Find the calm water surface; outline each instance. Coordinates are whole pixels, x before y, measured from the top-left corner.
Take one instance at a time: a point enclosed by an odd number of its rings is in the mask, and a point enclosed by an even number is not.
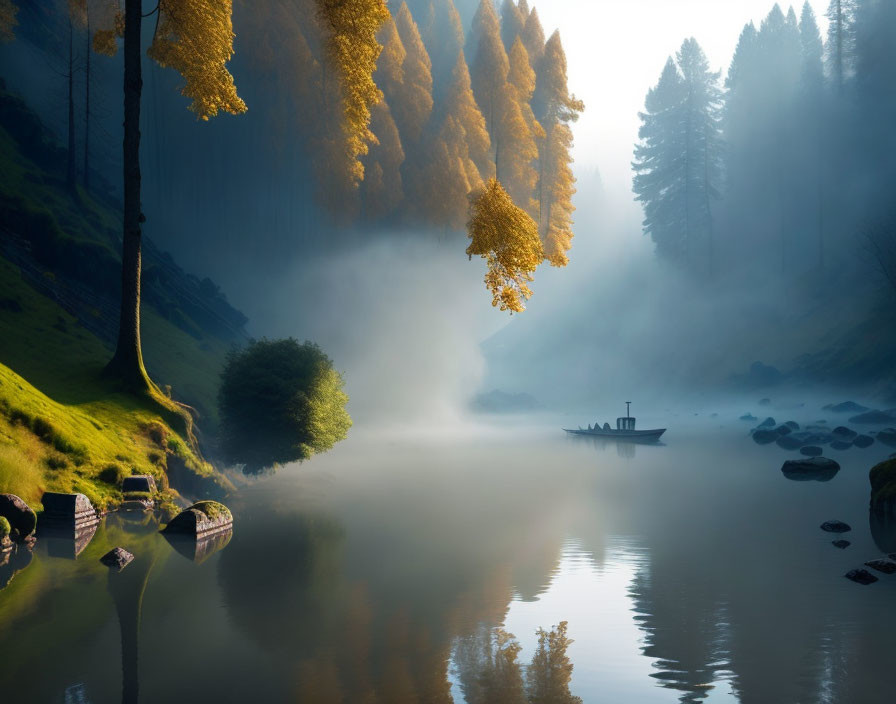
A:
[[[230,503],[237,519],[232,539],[214,554],[196,556],[173,549],[152,524],[110,515],[76,558],[72,542],[41,540],[0,595],[0,701],[63,702],[66,689],[78,685],[90,702],[448,702],[521,701],[512,693],[527,678],[564,703],[567,691],[587,702],[891,702],[892,663],[896,648],[896,574],[864,588],[841,577],[846,571],[896,548],[896,530],[868,520],[868,469],[893,451],[880,446],[832,454],[844,467],[830,482],[790,482],[779,470],[786,451],[752,444],[738,421],[717,419],[670,431],[663,446],[619,446],[563,436],[557,418],[432,433],[357,433],[329,454],[243,490]],[[538,655],[538,629],[549,630],[565,621],[572,644],[542,651],[555,663],[571,662],[572,676],[551,679]],[[97,559],[116,544],[133,551],[138,560],[111,578]],[[852,524],[849,549],[837,550],[818,524],[833,517]]]

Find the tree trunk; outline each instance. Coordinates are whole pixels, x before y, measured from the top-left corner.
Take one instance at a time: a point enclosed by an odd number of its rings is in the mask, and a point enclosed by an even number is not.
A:
[[[66,179],[67,187],[74,193],[76,190],[76,171],[75,120],[73,86],[73,25],[71,19],[69,19],[69,46],[68,69],[68,153]]]
[[[124,60],[124,128],[123,151],[123,182],[124,206],[122,260],[122,281],[119,335],[115,354],[105,369],[107,374],[123,383],[130,390],[149,389],[150,383],[143,363],[140,332],[141,241],[142,237],[141,224],[144,220],[140,203],[141,181],[139,158],[140,131],[139,124],[142,85],[141,68],[141,30],[142,0],[125,0]]]
[[[83,182],[85,191],[89,190],[89,139],[90,117],[90,82],[91,78],[90,73],[91,37],[89,14],[89,5],[87,6],[86,29],[86,50],[85,54],[86,58],[85,75],[85,100],[84,123],[83,175]]]

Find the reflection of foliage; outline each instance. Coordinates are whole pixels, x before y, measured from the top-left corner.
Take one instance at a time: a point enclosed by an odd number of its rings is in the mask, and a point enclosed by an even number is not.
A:
[[[576,704],[583,700],[571,694],[569,688],[573,666],[566,653],[572,641],[567,635],[567,622],[563,621],[549,631],[538,629],[538,646],[531,663],[525,669],[525,687],[523,667],[517,660],[521,647],[514,635],[499,628],[493,631],[483,628],[480,632],[461,641],[455,652],[457,671],[465,701],[470,704]]]
[[[253,341],[245,350],[231,355],[223,372],[219,400],[224,450],[230,461],[243,465],[246,473],[256,473],[267,467],[308,458],[316,453],[324,452],[346,436],[352,422],[345,408],[348,398],[342,389],[343,381],[330,360],[316,344],[289,339]]]

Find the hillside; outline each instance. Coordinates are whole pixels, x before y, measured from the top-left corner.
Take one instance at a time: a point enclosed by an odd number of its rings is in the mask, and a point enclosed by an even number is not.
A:
[[[193,495],[220,495],[229,485],[189,444],[189,431],[175,405],[166,399],[139,398],[115,392],[100,375],[111,354],[117,323],[117,292],[119,288],[119,217],[116,204],[107,194],[68,193],[59,170],[64,163],[50,133],[20,100],[0,88],[0,492],[15,492],[36,506],[44,490],[81,491],[101,506],[116,501],[121,474],[152,473],[163,484]],[[146,241],[144,267],[143,343],[148,373],[170,397],[195,409],[197,435],[207,451],[217,423],[216,402],[218,374],[229,349],[244,339],[245,316],[231,308],[214,283],[191,276]]]

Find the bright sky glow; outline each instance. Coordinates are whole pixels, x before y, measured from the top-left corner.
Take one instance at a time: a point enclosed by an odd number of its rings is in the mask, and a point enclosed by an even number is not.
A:
[[[600,168],[609,195],[630,197],[630,163],[638,126],[637,117],[648,88],[655,84],[667,57],[675,52],[686,37],[694,36],[706,52],[711,65],[724,76],[743,26],[751,20],[758,25],[774,5],[773,0],[540,0],[534,0],[547,35],[559,28],[569,62],[569,86],[586,103],[586,111],[575,128],[577,169]],[[826,0],[810,0],[822,30],[826,32]],[[793,6],[799,17],[802,2]],[[785,14],[789,5],[781,4]]]

